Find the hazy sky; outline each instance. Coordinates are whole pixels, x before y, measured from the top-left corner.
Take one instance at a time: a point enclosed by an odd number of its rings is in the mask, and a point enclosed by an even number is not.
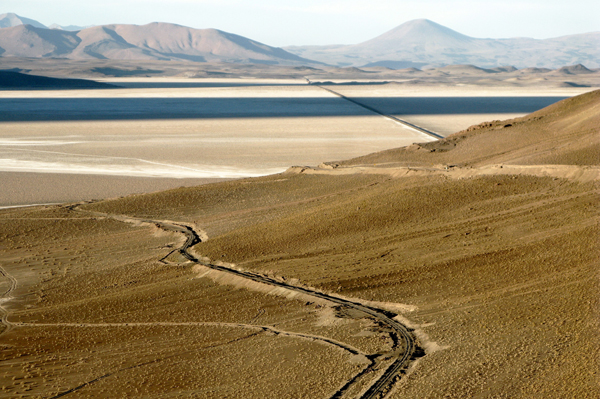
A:
[[[196,28],[215,28],[244,36],[274,46],[318,44],[354,44],[370,39],[412,19],[427,18],[469,36],[483,38],[531,37],[540,39],[600,30],[600,0],[438,0],[299,0],[295,1],[277,0],[33,0],[0,0],[0,13],[13,12],[48,25],[55,23],[63,25],[99,25],[113,23],[145,24],[152,22],[169,22]]]

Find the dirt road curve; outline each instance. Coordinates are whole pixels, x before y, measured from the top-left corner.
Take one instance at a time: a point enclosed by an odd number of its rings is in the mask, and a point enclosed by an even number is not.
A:
[[[407,327],[392,318],[396,315],[389,312],[311,289],[276,280],[260,274],[247,271],[242,271],[221,265],[217,265],[199,260],[188,252],[189,247],[201,242],[200,235],[191,227],[182,223],[131,218],[121,215],[102,214],[94,212],[89,212],[118,220],[128,222],[153,224],[164,230],[180,233],[186,235],[186,242],[177,251],[185,258],[191,262],[222,272],[232,274],[242,278],[307,295],[358,311],[388,327],[393,341],[392,351],[370,358],[371,364],[360,373],[333,394],[331,398],[341,398],[354,383],[368,372],[379,371],[383,370],[376,379],[358,397],[362,399],[383,397],[406,369],[410,360],[418,356],[422,356],[424,352],[416,346],[413,335]],[[69,208],[75,211],[87,212],[80,209],[75,205]],[[333,343],[330,339],[328,343]]]

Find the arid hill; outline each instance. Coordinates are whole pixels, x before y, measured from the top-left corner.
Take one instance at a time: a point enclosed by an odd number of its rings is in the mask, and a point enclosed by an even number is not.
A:
[[[453,398],[478,397],[543,398],[598,398],[600,307],[598,241],[598,164],[592,155],[598,133],[598,91],[553,105],[525,118],[477,127],[435,143],[381,153],[333,166],[292,168],[283,174],[81,204],[0,211],[0,269],[5,293],[0,308],[4,330],[0,337],[0,385],[7,396],[58,397],[68,394],[93,397],[137,396],[264,397],[374,397],[387,392],[389,398]],[[391,368],[404,353],[410,353],[400,370]],[[372,388],[390,372],[392,377],[380,390]],[[407,339],[398,332],[406,327]],[[459,165],[446,170],[442,164]]]
[[[529,38],[487,39],[470,37],[426,19],[420,19],[406,22],[393,29],[365,42],[349,45],[334,45],[290,46],[283,49],[271,47],[241,36],[213,29],[195,29],[167,23],[153,23],[142,26],[113,24],[91,27],[50,25],[50,29],[37,21],[10,13],[0,15],[0,57],[17,57],[130,60],[166,60],[204,62],[224,62],[285,65],[328,65],[361,67],[382,66],[394,69],[432,67],[459,64],[471,64],[490,69],[514,65],[519,68],[537,67],[557,69],[565,65],[582,64],[589,68],[600,68],[598,46],[600,32],[592,32],[540,40]]]
[[[87,28],[80,26],[72,25],[62,26],[57,24],[53,24],[46,26],[35,20],[23,17],[20,16],[14,13],[7,13],[3,14],[0,14],[0,28],[4,28],[11,27],[28,24],[38,28],[56,29],[60,30],[73,31],[77,31]]]

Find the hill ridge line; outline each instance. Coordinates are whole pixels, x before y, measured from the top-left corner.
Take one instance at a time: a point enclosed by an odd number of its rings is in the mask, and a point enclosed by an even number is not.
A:
[[[458,179],[478,176],[501,175],[526,175],[530,176],[562,178],[573,181],[581,182],[600,181],[600,167],[596,166],[564,165],[523,165],[497,164],[478,167],[460,167],[452,165],[438,165],[429,167],[421,166],[393,166],[393,164],[339,166],[334,163],[326,163],[317,167],[295,166],[289,168],[283,173],[296,174],[313,174],[336,175],[365,174],[376,174],[389,175],[393,177],[400,177],[408,175],[442,174],[452,178]]]

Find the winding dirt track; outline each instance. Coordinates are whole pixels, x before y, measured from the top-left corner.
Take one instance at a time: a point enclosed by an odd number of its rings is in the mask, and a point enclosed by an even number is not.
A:
[[[341,398],[354,383],[368,372],[372,372],[380,368],[384,370],[372,384],[357,397],[362,399],[379,398],[383,397],[400,377],[401,373],[406,369],[410,360],[418,356],[422,356],[424,352],[416,346],[414,337],[406,326],[393,319],[395,315],[390,312],[372,307],[307,288],[276,280],[260,274],[247,271],[242,271],[221,265],[217,265],[199,260],[188,252],[189,248],[202,241],[199,234],[191,227],[182,223],[133,218],[127,216],[106,214],[81,210],[77,205],[68,207],[72,210],[86,212],[126,222],[143,223],[153,224],[164,230],[183,234],[187,237],[185,243],[177,250],[185,259],[208,268],[272,286],[307,295],[359,311],[389,328],[393,344],[391,351],[382,355],[367,357],[372,363],[333,394],[331,398]],[[343,344],[322,337],[307,336],[303,337],[320,340],[339,346],[353,353],[355,349]]]

